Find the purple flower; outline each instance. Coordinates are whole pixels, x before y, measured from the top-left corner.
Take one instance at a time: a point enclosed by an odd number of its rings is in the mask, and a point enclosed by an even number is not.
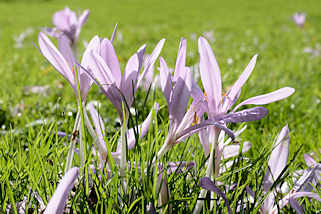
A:
[[[77,80],[76,78],[75,69],[77,69],[78,74],[79,78],[79,82],[82,99],[83,101],[86,100],[87,95],[92,82],[85,71],[83,69],[79,69],[77,66],[76,60],[69,44],[68,39],[64,36],[59,37],[58,44],[59,51],[45,34],[40,32],[38,37],[39,47],[41,52],[44,56],[52,65],[71,85],[78,100]],[[83,56],[81,63],[83,68],[87,68],[89,64],[87,58],[89,53],[92,49],[96,49],[98,44],[99,40],[95,40],[93,39],[88,46]]]
[[[200,70],[201,78],[205,92],[205,96],[196,84],[193,90],[193,98],[202,101],[204,105],[203,110],[208,113],[208,117],[216,120],[229,123],[244,122],[249,121],[258,120],[267,115],[267,110],[262,107],[257,107],[235,112],[240,106],[251,104],[262,105],[284,99],[294,93],[295,89],[288,87],[282,88],[273,92],[266,94],[250,98],[240,103],[229,113],[226,112],[235,104],[239,97],[241,92],[241,89],[253,70],[256,62],[257,55],[254,56],[239,78],[225,95],[222,96],[222,87],[220,70],[214,55],[208,42],[201,36],[198,41],[200,57]]]
[[[81,30],[82,25],[87,21],[89,14],[89,10],[85,10],[78,18],[75,12],[66,7],[65,9],[57,12],[53,15],[53,24],[55,25],[55,29],[53,29],[53,33],[52,35],[56,37],[60,37],[62,33],[67,36],[71,43],[72,44],[76,44],[78,40],[79,34]]]
[[[303,213],[302,211],[303,209],[295,199],[301,197],[306,197],[313,198],[316,200],[321,201],[321,198],[316,193],[308,192],[297,192],[294,188],[284,197],[278,202],[278,205],[275,205],[276,200],[276,196],[278,193],[282,193],[280,185],[276,185],[272,190],[271,188],[276,180],[281,176],[281,172],[283,171],[287,164],[289,152],[289,144],[290,142],[288,125],[284,126],[273,144],[273,149],[268,162],[268,168],[265,175],[263,184],[264,192],[268,195],[260,209],[262,213],[277,213],[278,209],[282,209],[285,205],[289,204],[299,213]],[[247,190],[251,197],[255,196],[253,191],[248,187]]]
[[[172,76],[168,67],[164,59],[160,56],[160,77],[161,87],[169,108],[169,130],[164,144],[158,153],[158,158],[165,153],[176,144],[184,140],[189,136],[207,127],[212,125],[223,129],[233,137],[234,137],[232,132],[221,124],[211,120],[202,121],[201,123],[194,125],[193,124],[195,116],[195,112],[201,111],[199,103],[200,99],[196,98],[187,111],[188,102],[192,92],[193,85],[195,84],[192,79],[192,75],[189,68],[185,66],[186,56],[186,40],[182,39],[180,44],[175,67],[174,75]]]
[[[302,26],[303,28],[306,20],[306,14],[304,13],[297,12],[299,13],[295,13],[292,18],[293,18],[293,20],[298,26],[302,28]]]
[[[143,60],[145,49],[145,44],[128,60],[123,76],[121,72],[119,63],[111,41],[105,38],[100,41],[99,48],[90,52],[88,73],[100,88],[108,99],[112,102],[118,113],[120,118],[123,119],[122,108],[122,104],[124,103],[128,109],[131,107],[134,96],[144,77],[149,70],[154,64],[164,44],[165,39],[162,39],[157,45],[148,59],[143,71],[141,75],[138,74],[143,64]],[[126,110],[126,118],[128,117],[128,113]],[[96,36],[97,40],[100,39]]]
[[[293,88],[286,87],[270,93],[250,98],[237,105],[233,110],[228,113],[229,109],[236,103],[241,93],[241,89],[253,70],[256,62],[257,55],[254,56],[239,78],[227,93],[226,95],[222,96],[222,87],[220,70],[211,48],[207,41],[201,36],[198,41],[200,58],[200,70],[201,78],[205,92],[205,96],[198,86],[194,83],[192,94],[193,98],[201,103],[201,108],[199,115],[203,115],[203,112],[207,112],[209,118],[222,123],[223,125],[227,123],[234,123],[251,121],[260,119],[267,115],[268,111],[262,107],[256,107],[239,111],[235,111],[240,107],[249,104],[263,105],[283,99],[295,92]],[[214,127],[209,127],[200,131],[200,140],[203,146],[204,152],[206,156],[210,153],[210,143],[220,134],[220,130]],[[223,152],[223,147],[216,146],[216,151],[217,167],[218,165]],[[201,121],[203,120],[201,116]]]
[[[63,213],[66,201],[67,201],[69,193],[73,187],[78,176],[78,171],[80,170],[76,167],[69,169],[68,171],[61,180],[58,185],[55,192],[51,198],[44,212],[44,214],[48,214],[53,213],[59,214]]]

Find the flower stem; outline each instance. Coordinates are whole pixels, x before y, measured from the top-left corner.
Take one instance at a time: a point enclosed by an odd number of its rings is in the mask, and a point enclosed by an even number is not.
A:
[[[213,175],[213,167],[215,164],[215,160],[213,159],[217,158],[214,151],[218,149],[218,139],[220,130],[214,128],[213,133],[213,139],[211,147],[211,151],[210,156],[208,161],[208,165],[206,171],[206,175],[204,176],[211,178]],[[198,200],[194,209],[193,214],[198,214],[201,212],[203,204],[203,200]],[[207,191],[208,190],[202,189],[198,197],[199,198],[205,198]],[[212,195],[211,196],[212,198]]]
[[[75,143],[77,139],[77,134],[76,134],[80,127],[80,109],[78,108],[77,116],[76,117],[71,140],[67,157],[66,165],[65,169],[65,173],[71,168],[72,164],[73,156],[75,145]]]

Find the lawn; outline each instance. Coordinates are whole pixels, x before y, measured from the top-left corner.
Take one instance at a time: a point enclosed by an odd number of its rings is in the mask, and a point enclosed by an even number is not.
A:
[[[38,50],[38,33],[45,27],[53,27],[52,17],[55,12],[68,6],[73,10],[90,9],[90,16],[80,32],[78,53],[85,51],[84,43],[89,42],[93,36],[110,37],[117,22],[118,28],[114,45],[122,69],[131,55],[143,44],[147,45],[146,52],[150,54],[160,38],[167,38],[160,56],[164,58],[170,67],[174,68],[180,39],[187,38],[187,66],[193,66],[199,62],[197,41],[199,36],[206,36],[214,52],[222,74],[223,92],[227,91],[238,78],[254,55],[258,53],[258,58],[254,71],[244,86],[239,101],[287,86],[295,88],[295,93],[287,99],[266,105],[269,114],[261,120],[247,123],[247,128],[237,140],[242,142],[249,141],[253,145],[248,152],[233,159],[237,163],[233,169],[218,177],[218,182],[236,183],[240,189],[231,193],[225,191],[230,204],[236,209],[246,185],[250,186],[258,192],[257,201],[264,193],[257,183],[261,182],[266,170],[268,159],[274,139],[287,123],[290,131],[290,146],[289,163],[280,182],[290,182],[292,173],[296,170],[305,168],[304,154],[313,152],[315,157],[320,157],[321,151],[321,85],[321,3],[317,0],[300,1],[296,0],[279,2],[275,0],[249,1],[228,0],[224,1],[201,1],[179,0],[175,1],[135,0],[90,1],[36,0],[0,0],[0,107],[0,214],[13,205],[25,200],[30,206],[29,212],[36,211],[36,207],[40,205],[37,195],[47,204],[64,172],[69,141],[56,135],[57,130],[71,134],[77,112],[77,103],[71,87],[46,60]],[[149,202],[157,202],[156,183],[157,177],[156,168],[147,164],[148,174],[143,177],[144,171],[138,172],[134,163],[150,162],[166,137],[168,126],[168,113],[166,101],[160,89],[148,93],[139,89],[134,104],[138,113],[129,124],[130,127],[143,121],[156,100],[160,105],[157,120],[145,138],[139,141],[141,145],[128,154],[132,168],[128,171],[127,184],[132,188],[125,193],[119,191],[121,176],[115,174],[111,177],[94,174],[89,183],[79,182],[73,190],[67,206],[77,212],[106,212],[112,209],[116,212],[131,212],[134,208],[140,213]],[[185,142],[175,146],[161,161],[164,165],[171,161],[196,161],[197,172],[182,174],[178,176],[168,175],[168,187],[171,192],[171,201],[166,209],[173,209],[173,213],[182,212],[191,212],[199,193],[198,180],[205,175],[201,169],[206,160],[202,152],[198,137],[194,135]],[[115,149],[115,142],[119,137],[120,124],[116,120],[117,112],[95,84],[90,90],[87,100],[101,103],[99,111],[105,123],[106,141]],[[298,27],[291,17],[297,12],[306,12],[306,22],[303,28]],[[320,204],[306,200],[299,202],[313,213],[321,209]],[[32,86],[45,86],[45,93],[34,93],[29,91]],[[216,211],[226,212],[222,200],[216,200]],[[252,206],[247,206],[247,212],[259,212],[258,203]],[[97,161],[97,157],[88,154],[86,166]],[[80,166],[81,162],[79,155],[75,155],[74,166]],[[27,35],[19,45],[17,39],[23,32]],[[93,144],[88,132],[86,136],[87,147]],[[228,126],[234,130],[238,129],[241,124]],[[294,212],[288,206],[283,212]],[[157,206],[157,212],[161,211],[165,207]],[[185,179],[187,175],[191,177],[189,181]],[[146,158],[140,157],[147,152]],[[155,68],[159,67],[158,59]],[[122,202],[112,203],[117,200]]]

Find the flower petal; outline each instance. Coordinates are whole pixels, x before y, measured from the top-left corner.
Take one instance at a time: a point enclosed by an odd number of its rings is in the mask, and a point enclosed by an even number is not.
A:
[[[240,106],[241,106],[249,104],[262,105],[278,101],[286,98],[291,95],[295,92],[295,89],[289,87],[286,87],[279,89],[270,93],[250,98],[242,102],[236,106],[233,110],[234,113]]]
[[[87,21],[89,15],[89,11],[88,9],[84,11],[78,19],[77,23],[77,27],[74,40],[77,41],[81,30],[83,24]]]
[[[159,68],[160,74],[160,81],[162,90],[165,97],[168,105],[170,104],[170,99],[172,88],[172,84],[171,75],[169,71],[169,69],[165,61],[161,56],[160,59],[160,70]]]
[[[170,99],[169,112],[169,117],[170,123],[174,125],[175,130],[183,118],[185,114],[187,106],[190,96],[190,91],[188,87],[188,81],[179,77],[175,84],[173,89],[172,91],[172,95]],[[188,76],[186,73],[186,77],[188,78]]]
[[[180,42],[179,49],[178,51],[174,75],[173,80],[175,83],[179,76],[185,75],[182,73],[185,72],[186,58],[186,39],[184,38],[182,38]]]
[[[71,67],[63,56],[44,33],[40,32],[38,37],[39,47],[41,52],[45,57],[60,74],[69,82],[74,89],[75,90],[76,88],[75,83],[74,74]]]
[[[112,43],[106,38],[102,40],[101,44],[100,55],[104,60],[106,64],[109,68],[116,82],[116,84],[119,88],[120,87],[121,79],[121,75],[120,66],[118,61],[117,56],[113,47]]]
[[[208,157],[210,153],[210,149],[209,136],[208,129],[203,129],[199,131],[199,139],[202,145],[205,157]]]
[[[164,37],[163,39],[160,40],[154,49],[152,53],[149,57],[146,64],[146,68],[145,66],[144,69],[138,80],[136,87],[137,88],[139,87],[142,81],[145,76],[146,72],[148,72],[151,66],[152,67],[154,65],[164,45],[165,41]]]
[[[76,20],[76,14],[67,7],[65,9],[57,12],[53,15],[53,23],[56,27],[58,29],[61,31],[66,31],[70,30],[70,19],[72,19]]]
[[[278,178],[280,174],[287,164],[289,152],[289,144],[290,142],[288,125],[284,126],[279,134],[276,139],[273,145],[273,149],[270,157],[268,163],[268,168],[264,178],[264,188],[265,192],[268,192],[271,187],[276,179]]]
[[[103,87],[107,87],[107,86],[112,84],[116,82],[115,81],[114,77],[111,72],[109,67],[107,65],[104,60],[96,51],[92,51],[89,58],[90,62],[90,69],[92,72],[94,76]]]
[[[224,116],[221,120],[222,120],[227,123],[233,123],[246,122],[259,120],[266,116],[268,114],[268,110],[266,108],[262,107],[256,107],[248,109],[247,109],[233,113],[230,113]]]
[[[44,214],[54,213],[58,214],[63,213],[66,201],[68,198],[69,193],[72,188],[73,188],[75,180],[77,179],[79,170],[77,167],[73,167],[75,168],[72,168],[68,171],[67,172],[61,180],[58,185],[55,192],[51,198],[44,212]]]
[[[67,62],[69,66],[73,69],[76,64],[76,60],[73,54],[72,49],[70,45],[71,45],[71,43],[68,37],[64,35],[61,35],[58,39],[58,48],[60,52],[63,56],[64,58]]]
[[[116,35],[117,29],[118,24],[116,22],[112,35],[110,40],[112,44]]]
[[[208,98],[209,107],[209,111],[215,114],[218,110],[221,99],[222,90],[221,77],[220,70],[214,55],[210,46],[204,37],[200,37],[198,41],[199,50],[200,58],[200,71],[202,83]]]
[[[124,73],[122,79],[120,89],[125,97],[129,107],[131,106],[134,94],[135,94],[137,87],[136,89],[137,80],[140,68],[141,68],[143,57],[145,50],[145,46],[144,46],[138,50],[133,56],[131,56],[126,65]]]
[[[223,105],[223,112],[227,112],[230,107],[231,107],[232,103],[236,101],[235,98],[238,97],[240,91],[242,87],[249,77],[252,72],[254,68],[256,63],[257,55],[255,55],[245,69],[239,78],[234,84],[227,94],[227,98]]]
[[[87,21],[89,14],[89,10],[88,9],[84,11],[83,12],[81,15],[78,20],[78,24],[79,28],[81,28],[83,24]]]

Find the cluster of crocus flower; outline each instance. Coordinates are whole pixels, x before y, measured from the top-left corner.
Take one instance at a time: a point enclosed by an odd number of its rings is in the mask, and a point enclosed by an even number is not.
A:
[[[68,8],[70,7],[66,7],[66,8],[60,11],[57,11],[53,16],[53,24],[56,26],[53,28],[46,28],[46,32],[50,35],[57,38],[61,37],[63,35],[67,37],[70,44],[74,51],[76,51],[78,39],[81,29],[84,24],[87,20],[89,15],[89,10],[87,10],[83,11],[77,18],[76,12],[73,11]]]
[[[89,13],[87,9],[78,19],[70,8],[65,9],[54,14],[54,23],[59,34],[48,33],[58,39],[58,49],[43,32],[38,34],[39,50],[52,65],[71,85],[75,93],[79,110],[76,119],[74,131],[80,130],[80,144],[82,137],[82,129],[79,128],[82,117],[95,143],[94,153],[99,157],[101,167],[103,167],[109,152],[120,169],[120,173],[126,173],[127,163],[126,157],[127,151],[135,147],[136,140],[134,129],[127,129],[131,106],[138,88],[142,84],[145,77],[149,79],[153,76],[155,62],[159,56],[163,47],[165,39],[160,40],[150,55],[145,54],[145,45],[141,46],[129,59],[122,73],[113,43],[116,27],[110,39],[94,36],[83,53],[81,61],[78,61],[75,52],[78,38],[81,27],[87,19]],[[192,78],[192,73],[186,65],[186,52],[187,46],[185,38],[181,39],[177,56],[175,68],[173,74],[164,59],[160,56],[159,77],[161,89],[168,105],[169,119],[169,128],[163,144],[154,159],[153,164],[178,143],[186,140],[189,136],[198,133],[204,151],[204,155],[208,158],[205,175],[207,179],[203,180],[201,186],[205,187],[200,193],[200,199],[206,195],[206,190],[211,190],[223,197],[230,212],[226,199],[211,180],[216,177],[224,170],[221,166],[221,160],[233,157],[249,150],[251,146],[250,142],[228,144],[245,129],[235,133],[228,128],[228,124],[259,120],[268,114],[268,109],[259,106],[247,109],[239,110],[243,105],[263,105],[284,99],[294,93],[294,88],[285,87],[270,93],[253,97],[241,102],[231,109],[236,104],[241,93],[241,89],[253,70],[257,59],[257,54],[253,57],[239,78],[226,94],[222,93],[221,73],[213,51],[205,38],[200,37],[198,41],[199,57],[200,55],[199,70],[205,93]],[[115,108],[121,121],[121,136],[118,142],[117,150],[113,152],[107,150],[104,133],[105,129],[102,118],[92,104],[88,104],[88,109],[91,116],[90,120],[84,107],[89,90],[93,82],[97,85]],[[274,178],[279,176],[286,163],[288,151],[285,147],[285,153],[275,155],[275,153],[289,144],[286,138],[288,131],[285,127],[276,142],[282,141],[272,153],[269,163],[271,171],[267,172],[264,185],[268,197],[261,210],[268,210],[264,207],[274,210],[273,191],[269,192]],[[72,168],[73,151],[76,141],[71,138],[70,149],[67,159],[65,175],[48,205],[47,210],[61,213],[71,187],[78,175],[78,168]],[[139,140],[145,136],[153,119],[157,112],[159,107],[156,103],[144,122],[137,127]],[[166,181],[161,178],[161,171],[158,186],[163,199],[169,197]],[[203,202],[198,200],[193,213],[199,213],[202,209]],[[271,160],[275,162],[278,155],[282,158],[277,162],[283,166],[275,168]],[[186,162],[172,163],[174,168],[181,164]],[[193,98],[191,105],[187,107],[191,98]],[[225,141],[226,133],[230,139]],[[162,182],[163,188],[159,186]]]

